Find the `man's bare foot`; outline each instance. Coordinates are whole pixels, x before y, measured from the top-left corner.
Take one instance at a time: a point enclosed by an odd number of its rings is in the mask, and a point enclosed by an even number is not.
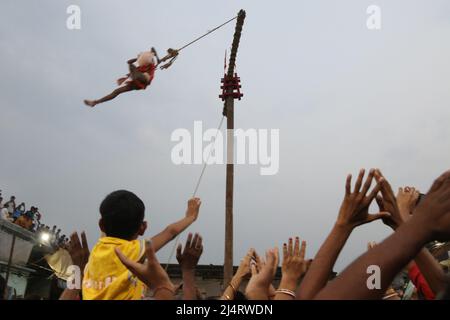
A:
[[[87,106],[94,107],[96,104],[95,100],[84,100],[84,102]]]

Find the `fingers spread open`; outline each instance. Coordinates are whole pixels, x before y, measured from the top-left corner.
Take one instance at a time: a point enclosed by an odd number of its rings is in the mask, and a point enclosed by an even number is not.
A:
[[[367,178],[364,184],[363,188],[361,192],[364,195],[366,195],[371,186],[373,180],[374,174],[374,169],[371,169]]]
[[[182,258],[182,244],[181,243],[177,246],[176,257],[178,261]]]
[[[350,195],[351,193],[351,182],[352,176],[350,173],[347,177],[346,182],[346,188],[345,186],[346,191],[346,195]]]
[[[368,197],[368,199],[371,203],[377,196],[378,192],[380,192],[381,186],[384,180],[384,178],[381,178],[380,182],[378,182],[376,186],[375,186],[371,192]]]
[[[296,237],[295,242],[293,255],[296,256],[298,256],[300,253],[300,241],[299,237]]]
[[[197,247],[198,237],[199,237],[198,233],[195,233],[192,240],[191,244],[191,248],[195,248]]]
[[[366,169],[361,169],[360,171],[355,185],[354,192],[357,193],[359,192],[361,187],[363,178],[364,178],[365,170]]]
[[[305,259],[306,251],[306,241],[302,241],[299,256],[300,254],[300,258],[303,260]]]
[[[186,241],[185,248],[189,248],[191,247],[192,237],[193,237],[192,233],[189,233]]]
[[[292,256],[293,252],[293,242],[292,238],[289,238],[288,245],[288,255],[291,256]]]

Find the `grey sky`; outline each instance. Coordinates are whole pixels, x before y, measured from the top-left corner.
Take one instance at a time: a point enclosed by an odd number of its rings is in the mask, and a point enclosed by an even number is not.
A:
[[[114,88],[114,80],[126,73],[126,60],[154,45],[161,53],[169,47],[178,47],[235,15],[243,7],[247,13],[237,64],[245,98],[236,105],[236,126],[242,128],[280,128],[280,172],[274,176],[260,176],[258,166],[238,166],[235,171],[235,264],[251,245],[260,251],[283,242],[287,237],[297,235],[308,241],[308,255],[313,257],[334,222],[343,194],[346,173],[357,173],[360,167],[380,167],[396,189],[400,185],[413,185],[425,191],[436,176],[449,167],[450,150],[448,146],[450,107],[449,75],[450,71],[450,3],[444,0],[372,1],[361,0],[331,1],[164,1],[152,5],[150,1],[75,1],[32,1],[2,0],[0,4],[0,107],[0,143],[2,150],[0,165],[0,187],[6,196],[13,194],[28,206],[36,204],[42,210],[44,223],[61,227],[66,234],[76,230],[86,230],[92,246],[98,237],[98,206],[103,197],[112,190],[123,188],[136,192],[146,204],[151,236],[184,215],[186,203],[194,188],[202,166],[174,166],[170,159],[172,131],[178,128],[192,129],[194,120],[203,120],[205,127],[214,128],[220,119],[222,105],[218,98],[225,49],[231,45],[234,24],[229,25],[182,52],[174,67],[158,74],[147,91],[128,94],[90,110],[81,103],[84,98],[97,98]],[[210,166],[198,192],[203,201],[199,220],[189,230],[201,232],[205,240],[205,252],[200,263],[221,263],[223,259],[225,166]],[[335,267],[338,271],[366,249],[366,242],[382,240],[390,232],[380,221],[355,230]],[[80,5],[82,12],[82,30],[72,32],[66,28],[66,8],[71,4]],[[372,4],[380,5],[382,12],[382,30],[370,32],[366,27],[366,8]],[[171,245],[159,253],[160,261],[166,263]]]

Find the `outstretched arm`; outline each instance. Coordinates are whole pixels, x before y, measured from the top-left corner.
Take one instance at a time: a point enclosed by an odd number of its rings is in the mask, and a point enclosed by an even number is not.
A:
[[[434,183],[422,203],[415,209],[413,217],[408,221],[397,228],[396,232],[373,249],[364,254],[343,271],[336,279],[328,284],[315,298],[320,299],[380,299],[395,276],[409,261],[413,259],[427,242],[435,239],[450,240],[450,170],[439,177]],[[376,266],[380,271],[380,287],[376,289],[370,289],[368,285],[368,271],[370,266]]]
[[[387,289],[395,276],[417,253],[426,241],[427,235],[417,222],[412,221],[400,227],[396,232],[380,244],[360,257],[348,267],[334,280],[327,285],[315,298],[318,299],[331,299],[335,300],[356,299],[381,299]],[[368,273],[370,266],[376,266],[380,271],[380,288],[370,289],[367,284],[370,273]]]
[[[389,183],[378,169],[375,175],[377,180],[382,177],[384,181],[381,189],[382,197],[378,197],[377,201],[380,207],[385,207],[385,209],[391,213],[391,217],[385,223],[393,228],[394,230],[409,220],[412,216],[411,214],[414,210],[420,193],[414,188],[407,187],[403,188],[399,188],[397,196],[395,196]],[[426,248],[422,248],[414,259],[415,262],[431,289],[436,294],[442,290],[443,290],[445,282],[445,274],[438,262]]]
[[[129,59],[127,62],[128,64],[132,64],[137,61],[137,58],[131,58],[133,59]]]
[[[188,206],[186,212],[186,216],[182,219],[178,221],[167,226],[163,231],[151,238],[154,250],[157,251],[163,247],[169,242],[182,232],[188,227],[196,220],[198,216],[201,203],[200,198],[193,198],[188,201]]]
[[[332,230],[315,257],[298,290],[297,294],[297,298],[301,300],[311,299],[315,297],[320,290],[326,285],[333,267],[341,251],[352,231],[356,227],[387,216],[388,214],[384,212],[376,214],[369,214],[368,209],[371,203],[380,189],[379,182],[367,196],[367,194],[371,186],[375,170],[371,170],[364,184],[363,181],[365,171],[361,170],[357,179],[354,190],[351,192],[351,175],[347,176],[345,196],[341,206],[337,220]]]

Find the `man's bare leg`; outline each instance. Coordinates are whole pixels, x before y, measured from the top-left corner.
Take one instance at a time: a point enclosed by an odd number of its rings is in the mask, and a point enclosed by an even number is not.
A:
[[[135,90],[131,84],[130,84],[123,86],[116,89],[113,92],[106,96],[100,99],[96,100],[84,100],[84,103],[89,106],[92,107],[93,107],[98,104],[101,103],[111,100],[115,98],[122,93],[130,91]]]

